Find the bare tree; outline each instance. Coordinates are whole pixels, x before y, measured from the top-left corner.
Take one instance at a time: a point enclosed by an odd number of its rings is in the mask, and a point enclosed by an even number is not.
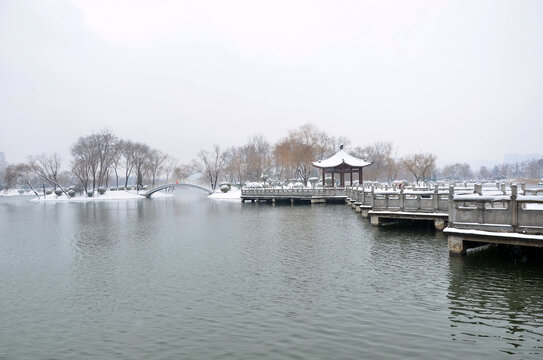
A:
[[[284,176],[290,177],[294,175],[302,181],[307,184],[308,179],[314,170],[312,162],[330,155],[333,151],[330,141],[330,137],[325,133],[317,129],[314,125],[306,124],[297,129],[289,131],[288,136],[279,141],[276,145],[273,152],[275,158],[273,162],[280,168],[279,172]]]
[[[111,168],[113,169],[115,176],[117,190],[119,186],[119,175],[118,173],[121,166],[122,161],[123,157],[122,156],[123,152],[122,151],[123,141],[122,140],[118,141],[117,141],[113,147],[111,154]]]
[[[91,177],[90,172],[91,174],[90,164],[81,158],[76,158],[72,164],[72,172],[74,175],[80,182],[84,190],[85,194],[88,194],[89,188],[89,184]]]
[[[380,141],[362,148],[358,147],[354,148],[350,153],[354,156],[371,161],[373,165],[366,170],[365,173],[368,178],[376,181],[380,180],[382,181],[386,180],[390,181],[396,179],[399,168],[397,161],[395,159],[396,156],[392,142],[386,142]]]
[[[43,183],[47,183],[52,186],[56,192],[57,187],[67,196],[69,197],[68,193],[61,185],[58,180],[58,176],[60,171],[61,165],[61,156],[56,153],[50,155],[43,154],[39,156],[30,158],[30,165]]]
[[[16,185],[17,181],[21,181],[25,184],[30,187],[35,194],[39,198],[40,196],[33,186],[32,184],[32,180],[35,176],[34,169],[30,164],[22,163],[17,164],[13,164],[9,165],[6,169],[5,176],[5,183],[7,184],[6,188],[10,188]]]
[[[199,160],[196,164],[197,168],[203,175],[210,185],[212,190],[215,190],[219,178],[221,174],[225,164],[225,157],[223,152],[218,145],[214,145],[212,151],[201,150],[198,155]]]
[[[441,177],[459,181],[462,180],[468,180],[474,177],[473,173],[469,164],[465,163],[456,163],[454,164],[445,166],[441,171]]]
[[[80,137],[72,147],[71,151],[74,158],[74,163],[79,171],[73,173],[81,180],[78,175],[83,175],[80,171],[85,170],[85,178],[88,178],[84,186],[86,191],[89,184],[89,180],[92,180],[92,189],[95,189],[96,185],[96,179],[99,163],[96,151],[94,135],[84,137]]]
[[[148,173],[151,179],[151,185],[154,189],[156,179],[159,177],[163,170],[163,165],[168,155],[158,150],[154,149],[149,151],[146,164],[147,166]]]
[[[125,180],[124,187],[127,188],[129,178],[132,173],[134,166],[134,150],[135,144],[129,140],[127,141],[121,140],[119,146],[119,150],[124,158]]]
[[[194,173],[195,170],[193,165],[189,164],[182,164],[184,165],[179,165],[174,168],[173,173],[174,178],[179,181],[183,181],[184,180],[189,176]]]
[[[149,160],[150,149],[148,145],[141,143],[134,143],[132,149],[132,154],[131,154],[133,162],[134,169],[136,170],[136,182],[138,191],[143,187],[143,180],[145,169],[146,162]]]
[[[173,174],[177,164],[177,161],[172,157],[168,155],[165,160],[164,163],[163,168],[164,174],[166,177],[165,182],[169,184],[169,179],[171,174]]]
[[[84,137],[80,137],[72,147],[72,153],[74,160],[77,164],[86,163],[85,167],[88,171],[89,176],[92,181],[92,189],[106,185],[109,171],[113,161],[113,155],[115,151],[115,145],[117,141],[117,137],[108,130],[102,130],[101,132],[92,134]]]
[[[479,169],[479,171],[477,173],[477,177],[482,180],[489,179],[493,178],[492,177],[492,174],[490,170],[485,166],[481,166]]]
[[[407,170],[406,171],[412,175],[417,183],[422,180],[426,180],[430,175],[435,166],[436,155],[429,153],[424,154],[422,153],[405,156],[402,160],[403,167]]]
[[[245,152],[246,172],[246,177],[251,180],[256,181],[260,181],[262,175],[268,172],[271,164],[270,151],[271,145],[262,134],[256,135],[250,138],[243,150]]]
[[[118,140],[116,136],[106,129],[99,132],[101,133],[90,135],[93,137],[95,148],[95,155],[98,159],[98,186],[107,186],[107,178],[109,171],[114,159],[114,155],[116,150],[115,146]]]

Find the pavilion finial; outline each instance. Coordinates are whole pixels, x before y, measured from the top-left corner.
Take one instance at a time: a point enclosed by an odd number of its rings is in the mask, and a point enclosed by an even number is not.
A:
[[[342,143],[340,146],[340,150],[343,150],[344,146]]]

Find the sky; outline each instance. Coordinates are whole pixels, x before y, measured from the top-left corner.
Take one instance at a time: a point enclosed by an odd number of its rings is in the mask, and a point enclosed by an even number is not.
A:
[[[189,162],[201,150],[216,144],[226,147],[245,143],[250,136],[261,134],[274,143],[302,124],[311,123],[331,135],[348,137],[354,147],[382,141],[394,142],[398,156],[427,151],[438,156],[438,164],[501,162],[505,153],[543,154],[543,1],[514,0],[428,1],[282,1],[0,0],[0,150],[9,162],[24,161],[28,155],[58,152],[68,164],[71,145],[80,137],[107,128],[121,138],[144,142],[177,158],[181,162]]]

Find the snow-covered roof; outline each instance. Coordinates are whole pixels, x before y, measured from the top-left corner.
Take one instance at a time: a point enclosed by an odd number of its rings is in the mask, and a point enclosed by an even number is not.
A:
[[[331,168],[336,167],[342,164],[345,164],[352,167],[364,167],[372,164],[371,163],[361,159],[355,157],[349,154],[343,150],[342,146],[339,151],[334,155],[328,159],[316,161],[312,163],[314,167],[323,168]]]

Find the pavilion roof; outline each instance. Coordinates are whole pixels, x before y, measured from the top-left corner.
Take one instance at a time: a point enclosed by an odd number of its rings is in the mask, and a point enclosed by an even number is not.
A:
[[[343,150],[343,146],[341,146],[339,151],[334,155],[327,159],[312,162],[312,165],[319,168],[334,168],[339,166],[343,164],[353,167],[364,167],[372,164],[372,163],[355,157],[351,155]]]

